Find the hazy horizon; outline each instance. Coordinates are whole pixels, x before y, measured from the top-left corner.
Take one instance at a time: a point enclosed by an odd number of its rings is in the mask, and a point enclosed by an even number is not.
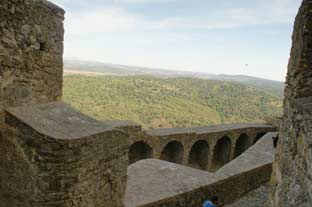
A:
[[[243,76],[257,78],[267,80],[282,82],[282,83],[285,81],[280,80],[276,80],[272,79],[259,77],[255,76],[240,74],[233,74],[215,73],[209,73],[204,71],[202,72],[193,71],[189,70],[172,70],[169,68],[158,68],[152,67],[154,68],[143,66],[131,65],[127,65],[111,63],[99,61],[94,61],[85,59],[73,58],[69,58],[65,57],[64,59],[64,63],[66,63],[68,61],[79,61],[89,63],[93,63],[106,65],[121,66],[125,66],[137,68],[143,68],[152,71],[159,71],[159,70],[171,72],[178,71],[176,72],[195,73],[211,75],[215,75],[228,76],[226,75],[233,76]],[[66,71],[67,67],[66,69],[65,64],[64,65],[64,70]],[[76,70],[69,69],[69,70],[74,72]],[[83,71],[88,72],[88,70],[80,70]]]
[[[238,0],[230,2],[225,0],[215,2],[211,0],[196,0],[192,1],[182,0],[96,0],[89,1],[82,0],[50,0],[66,9],[65,32],[65,50],[64,55],[65,59],[75,59],[125,65],[160,69],[207,73],[212,74],[244,75],[273,80],[284,81],[285,79],[291,43],[291,37],[295,16],[298,10],[301,0]]]

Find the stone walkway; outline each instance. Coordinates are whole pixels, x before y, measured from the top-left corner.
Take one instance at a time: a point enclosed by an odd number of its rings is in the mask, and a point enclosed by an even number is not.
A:
[[[269,190],[268,186],[263,186],[259,188],[253,191],[252,191],[245,196],[241,198],[233,203],[228,205],[223,206],[226,207],[268,207],[269,194]]]

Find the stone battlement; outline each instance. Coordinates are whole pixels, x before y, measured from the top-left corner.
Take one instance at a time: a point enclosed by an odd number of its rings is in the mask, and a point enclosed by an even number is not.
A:
[[[63,42],[64,30],[63,26],[64,10],[51,3],[44,0],[1,0],[0,5],[0,147],[0,206],[6,207],[10,206],[39,207],[110,206],[119,207],[123,206],[123,198],[125,190],[127,165],[128,141],[129,135],[127,130],[115,129],[116,123],[108,122],[100,122],[82,114],[68,105],[61,102],[63,79]]]
[[[8,137],[7,144],[1,143],[1,150],[6,147],[6,156],[10,156],[11,160],[1,160],[0,168],[1,186],[0,200],[11,207],[17,197],[21,198],[22,206],[72,206],[72,202],[77,206],[122,206],[122,199],[126,182],[127,151],[128,147],[127,141],[128,135],[120,130],[114,129],[103,123],[92,119],[82,114],[64,103],[49,103],[47,104],[20,107],[6,110],[5,119],[6,129],[2,136]],[[15,189],[22,189],[21,193]],[[15,174],[6,174],[10,171]]]
[[[98,121],[82,114],[78,111],[74,109],[70,106],[64,103],[60,102],[49,102],[51,103],[44,104],[32,105],[20,107],[6,109],[7,116],[13,116],[39,133],[51,138],[61,140],[73,140],[91,136],[99,134],[105,132],[115,130],[111,126],[103,122]],[[9,120],[4,120],[7,122]]]
[[[128,167],[128,177],[127,190],[125,202],[125,207],[166,207],[170,206],[175,207],[181,206],[196,207],[201,206],[204,200],[216,194],[219,195],[223,204],[230,203],[244,195],[248,192],[261,186],[269,182],[272,170],[272,163],[274,159],[274,155],[275,151],[272,144],[272,138],[278,133],[268,133],[258,142],[237,158],[226,165],[214,173],[209,173],[180,165],[157,160],[144,160],[133,164]]]
[[[260,128],[267,128],[276,129],[270,125],[265,124],[253,123],[236,123],[234,124],[226,124],[214,125],[198,127],[182,128],[160,128],[151,130],[147,130],[146,133],[151,136],[168,136],[180,134],[189,134],[194,133],[199,135],[202,134],[214,133],[228,131],[241,130],[245,129]]]
[[[277,130],[275,127],[265,124],[248,123],[244,124],[235,124],[215,125],[203,127],[181,128],[175,128],[157,129],[140,132],[141,131],[132,131],[131,133],[129,151],[129,165],[139,160],[150,158],[159,159],[184,165],[207,171],[214,171],[221,167],[241,154],[259,140],[264,135],[268,132],[273,132]]]
[[[64,31],[63,27],[64,11],[56,6],[43,0],[2,0],[0,5],[1,9],[0,18],[6,21],[1,21],[0,28],[1,35],[0,42],[0,62],[1,68],[0,72],[1,86],[0,88],[2,97],[0,104],[1,108],[23,105],[29,103],[42,103],[52,101],[60,100],[62,94],[63,66],[63,37]]]

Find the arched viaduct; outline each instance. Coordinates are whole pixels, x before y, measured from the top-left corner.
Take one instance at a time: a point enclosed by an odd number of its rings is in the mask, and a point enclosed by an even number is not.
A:
[[[186,128],[168,128],[156,129],[147,131],[133,130],[131,140],[129,147],[129,165],[139,160],[150,158],[160,159],[208,171],[214,171],[241,154],[268,132],[276,131],[275,127],[263,124],[228,124],[224,125],[217,125],[204,127]]]

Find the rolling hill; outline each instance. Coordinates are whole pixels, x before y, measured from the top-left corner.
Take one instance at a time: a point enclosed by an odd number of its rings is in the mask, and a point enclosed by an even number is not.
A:
[[[109,120],[113,119],[122,120],[131,120],[143,125],[144,128],[172,127],[181,127],[200,126],[214,124],[240,122],[262,122],[266,116],[279,116],[282,112],[282,96],[280,90],[271,90],[264,87],[256,87],[251,84],[243,84],[235,81],[215,80],[192,77],[165,77],[140,75],[98,76],[72,75],[66,75],[64,78],[63,100],[76,108],[89,115],[101,120]]]
[[[228,81],[243,84],[247,86],[253,86],[266,91],[270,91],[276,93],[283,94],[283,90],[284,86],[283,82],[264,79],[255,77],[240,75],[234,75],[214,74],[195,72],[166,70],[164,69],[151,68],[132,66],[113,64],[104,63],[100,62],[88,61],[75,60],[65,59],[64,64],[65,71],[86,72],[91,72],[98,75],[126,76],[150,75],[161,78],[170,78],[185,77],[205,79],[213,80]]]

